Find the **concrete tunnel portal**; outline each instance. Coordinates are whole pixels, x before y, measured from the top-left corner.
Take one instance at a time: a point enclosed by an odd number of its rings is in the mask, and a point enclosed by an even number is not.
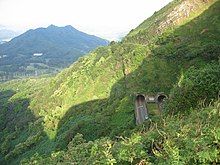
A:
[[[164,95],[160,95],[157,97],[157,101],[160,103],[162,103],[165,98],[166,98],[168,97]]]
[[[136,94],[135,101],[135,112],[136,124],[139,125],[143,123],[144,121],[145,120],[149,118],[149,115],[148,104],[156,104],[157,106],[158,111],[161,112],[164,110],[164,100],[168,98],[163,92],[161,92],[154,95],[140,94]]]
[[[135,103],[135,110],[136,124],[138,125],[143,123],[145,119],[148,119],[148,112],[145,100],[145,96],[140,94],[136,96]]]
[[[159,111],[163,111],[164,107],[164,100],[168,98],[165,94],[158,94],[156,98]]]

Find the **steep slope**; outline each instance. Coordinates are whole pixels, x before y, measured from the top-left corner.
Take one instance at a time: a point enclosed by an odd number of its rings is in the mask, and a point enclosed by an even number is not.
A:
[[[46,28],[39,28],[34,30],[30,30],[6,43],[0,45],[0,66],[0,76],[19,77],[30,74],[33,75],[52,72],[68,66],[72,63],[79,57],[84,55],[88,53],[92,50],[99,46],[106,46],[108,43],[108,41],[95,36],[89,35],[85,33],[79,31],[71,26],[59,27],[52,25]]]
[[[160,35],[167,30],[172,30],[188,22],[199,15],[205,10],[212,4],[217,1],[213,0],[195,0],[197,1],[191,0],[186,0],[184,1],[180,0],[176,0],[169,4],[159,11],[154,13],[150,18],[146,20],[142,23],[135,29],[130,31],[130,33],[122,40],[125,42],[132,42],[144,44],[148,44],[152,42],[151,41],[155,39]]]
[[[181,21],[171,29],[167,28],[162,34],[152,38],[149,44],[139,42],[137,33],[137,42],[128,38],[119,43],[112,43],[106,47],[102,47],[93,51],[87,56],[81,58],[67,69],[63,71],[55,77],[44,80],[32,80],[14,81],[1,84],[0,88],[4,95],[1,99],[4,103],[4,110],[1,116],[1,121],[5,124],[1,129],[1,161],[10,164],[17,164],[21,159],[23,163],[54,164],[68,164],[72,163],[81,164],[114,164],[133,164],[141,162],[156,164],[189,164],[210,163],[214,164],[220,162],[219,157],[219,104],[212,107],[203,108],[213,100],[217,101],[217,95],[220,88],[219,45],[220,1],[196,1],[200,7],[189,13],[189,17]],[[163,92],[171,95],[170,99],[167,104],[167,112],[173,115],[166,114],[159,116],[150,111],[150,119],[136,129],[134,114],[134,97],[136,93],[156,93]],[[22,110],[30,112],[29,125],[12,123],[3,118],[8,116],[7,112],[10,108],[14,115],[21,116]],[[194,5],[194,1],[173,1],[169,6],[171,13],[179,5],[189,3]],[[147,21],[154,23],[154,16]],[[156,14],[165,12],[164,8]],[[37,81],[34,87],[33,81]],[[146,26],[146,31],[150,27]],[[195,141],[193,145],[191,139]],[[46,83],[41,85],[42,81]],[[143,23],[142,29],[145,28]]]

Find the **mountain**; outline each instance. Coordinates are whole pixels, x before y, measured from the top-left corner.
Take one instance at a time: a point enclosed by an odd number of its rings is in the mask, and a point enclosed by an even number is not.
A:
[[[7,27],[3,26],[0,25],[0,44],[4,43],[13,38],[17,36],[19,34],[13,31],[8,29]]]
[[[18,77],[24,75],[31,75],[54,72],[59,69],[64,68],[68,66],[80,57],[86,55],[90,51],[94,49],[99,46],[106,46],[108,43],[108,41],[95,36],[84,33],[79,31],[71,26],[59,27],[52,25],[48,26],[50,27],[44,28],[39,28],[34,30],[30,30],[17,37],[13,38],[11,41],[0,45],[0,58],[0,76],[7,76]]]
[[[220,1],[214,0],[203,1],[175,0],[156,13],[131,32],[120,42],[111,42],[108,46],[96,48],[89,55],[79,59],[69,67],[55,76],[32,79],[13,80],[0,84],[0,138],[1,145],[0,164],[7,164],[125,164],[220,164],[219,140],[220,128],[219,114],[220,66],[219,60],[220,12]],[[142,124],[136,126],[135,103],[139,97],[154,96],[162,92],[169,97],[160,106],[165,109],[161,112],[155,104],[147,104],[149,116]],[[156,33],[161,24],[165,24],[160,33]],[[183,16],[180,20],[174,15]],[[138,106],[139,110],[142,111],[142,106]],[[149,28],[154,25],[154,29]]]

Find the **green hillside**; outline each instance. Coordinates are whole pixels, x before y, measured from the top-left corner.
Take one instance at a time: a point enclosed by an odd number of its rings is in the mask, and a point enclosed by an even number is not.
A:
[[[113,42],[106,47],[99,47],[88,55],[79,59],[67,69],[63,71],[55,77],[43,77],[36,79],[27,79],[10,81],[0,84],[0,141],[0,164],[138,164],[218,164],[220,160],[220,127],[219,117],[220,107],[217,99],[220,88],[220,45],[220,2],[216,0],[205,1],[175,0],[129,33],[122,41],[117,43]],[[165,111],[161,114],[155,111],[154,107],[150,108],[150,119],[145,121],[142,125],[136,127],[134,112],[134,101],[136,93],[155,94],[159,92],[165,92],[169,97],[165,105]],[[183,16],[179,19],[173,16],[177,13]]]
[[[35,77],[40,75],[47,74],[56,73],[62,69],[68,67],[75,61],[79,58],[87,54],[92,50],[100,46],[104,46],[108,45],[109,41],[80,31],[69,25],[64,27],[59,27],[51,25],[46,28],[38,28],[33,30],[29,30],[22,34],[3,44],[0,44],[0,81],[6,81],[14,79],[31,77]]]

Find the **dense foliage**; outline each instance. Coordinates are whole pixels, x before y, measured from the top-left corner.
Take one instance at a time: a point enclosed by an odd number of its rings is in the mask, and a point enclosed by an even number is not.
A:
[[[22,160],[21,164],[69,164],[73,163],[76,164],[104,164],[102,165],[111,164],[134,164],[138,163],[147,164],[208,164],[215,164],[220,161],[220,152],[219,148],[220,142],[220,123],[219,119],[220,115],[220,104],[213,107],[196,109],[190,112],[189,116],[180,115],[176,116],[166,116],[158,117],[157,122],[148,121],[143,124],[142,128],[137,128],[135,132],[129,137],[125,137],[121,136],[114,140],[107,138],[103,138],[93,141],[86,141],[81,134],[75,135],[68,145],[66,149],[62,151],[54,152],[46,158],[36,154],[30,159],[26,159]]]
[[[172,89],[171,94],[171,99],[169,100],[170,104],[168,102],[168,111],[174,111],[175,113],[180,112],[185,112],[189,113],[190,108],[194,108],[198,105],[206,105],[206,106],[213,102],[215,100],[217,100],[218,95],[218,91],[220,87],[220,69],[219,64],[208,64],[208,65],[201,68],[190,67],[185,74],[182,75],[179,82],[177,86]]]
[[[0,164],[113,164],[216,164],[220,162],[219,143],[220,125],[219,120],[219,104],[217,98],[220,87],[220,65],[218,48],[219,44],[220,22],[219,11],[220,1],[206,1],[176,0],[147,20],[139,27],[118,43],[113,42],[105,47],[100,47],[93,51],[87,56],[81,58],[72,65],[54,77],[50,77],[34,79],[15,80],[0,84],[0,111],[0,135],[1,139],[0,154]],[[164,92],[171,97],[165,106],[166,111],[160,115],[155,106],[149,106],[150,118],[142,125],[136,127],[134,113],[134,101],[136,93],[154,94],[158,92]],[[178,24],[172,25],[172,28],[165,28],[164,32],[155,36],[154,32],[147,31],[149,25],[154,23],[156,18],[161,17],[157,23],[164,22],[170,12],[179,8],[182,4],[192,5],[194,10],[187,18],[183,18]],[[149,38],[148,42],[138,42],[145,34],[154,36]]]

